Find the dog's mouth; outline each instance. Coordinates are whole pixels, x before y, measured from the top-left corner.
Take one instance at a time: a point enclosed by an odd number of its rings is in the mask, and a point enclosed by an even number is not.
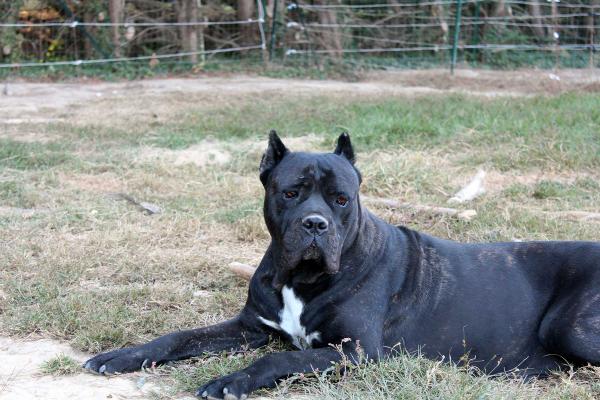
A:
[[[290,256],[283,258],[288,262],[284,264],[280,264],[273,280],[273,286],[277,288],[281,287],[289,281],[293,280],[294,282],[311,283],[315,282],[324,275],[332,275],[338,272],[339,268],[339,258],[336,251],[326,248],[320,244],[315,237],[302,251]]]
[[[339,265],[334,249],[327,249],[317,242],[316,237],[303,252],[300,264],[303,262],[310,261],[310,265],[314,268],[318,268],[323,272],[331,275],[337,273]]]
[[[309,246],[307,247],[302,255],[302,260],[307,261],[309,260],[314,261],[321,261],[322,257],[322,253],[321,249],[317,246],[316,240],[313,240]]]

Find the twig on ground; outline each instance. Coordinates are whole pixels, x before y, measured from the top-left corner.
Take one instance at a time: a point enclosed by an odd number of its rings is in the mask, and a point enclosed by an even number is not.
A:
[[[600,222],[600,213],[598,212],[577,211],[571,210],[573,211],[558,211],[554,212],[548,211],[544,211],[543,214],[554,217],[570,219],[571,220]]]
[[[143,202],[139,202],[129,195],[124,193],[111,193],[110,196],[115,198],[125,200],[130,203],[136,206],[141,210],[145,212],[149,215],[161,213],[162,211],[161,207],[151,203]]]
[[[423,205],[397,201],[392,199],[384,198],[375,198],[368,196],[361,196],[362,199],[372,203],[386,206],[393,209],[411,209],[420,212],[426,212],[441,215],[453,216],[463,220],[470,220],[477,215],[476,211],[472,209],[462,210],[453,208],[433,206]]]

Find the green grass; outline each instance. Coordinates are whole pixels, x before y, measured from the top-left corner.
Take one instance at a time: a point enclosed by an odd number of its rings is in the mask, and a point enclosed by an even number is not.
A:
[[[596,128],[600,125],[600,96],[593,94],[566,94],[558,97],[484,99],[458,95],[405,98],[391,98],[360,100],[352,98],[336,99],[321,97],[299,100],[279,99],[275,102],[268,98],[258,97],[251,102],[187,113],[179,123],[159,128],[150,140],[152,144],[174,149],[185,148],[208,137],[223,139],[255,137],[259,133],[275,128],[284,136],[293,136],[313,132],[330,136],[345,130],[350,131],[353,140],[363,151],[389,145],[417,148],[430,147],[441,147],[457,152],[463,146],[475,147],[480,153],[473,151],[465,154],[464,164],[493,163],[503,170],[553,164],[561,167],[600,166],[600,136]],[[497,150],[490,154],[489,148]]]
[[[72,358],[64,354],[60,354],[55,357],[42,363],[40,368],[42,372],[46,374],[57,375],[70,375],[75,374],[81,372],[81,367],[79,363]]]
[[[358,367],[351,367],[345,376],[340,377],[319,375],[316,379],[305,381],[303,389],[306,394],[326,400],[391,399],[442,399],[446,400],[481,399],[561,399],[569,398],[594,399],[600,394],[600,386],[597,382],[600,373],[599,369],[582,370],[577,373],[559,380],[552,379],[547,382],[542,381],[527,383],[508,375],[500,375],[493,379],[479,373],[476,367],[471,365],[459,367],[429,360],[418,354],[399,354],[397,357],[377,364],[372,363]]]
[[[67,162],[73,159],[72,155],[66,150],[64,145],[56,144],[24,143],[12,140],[4,139],[0,139],[0,168],[11,168],[25,170],[40,170],[50,168]]]
[[[257,264],[270,241],[261,215],[263,192],[257,173],[266,132],[275,127],[290,147],[332,151],[337,133],[350,131],[364,179],[362,192],[419,204],[446,206],[446,200],[466,183],[480,167],[489,171],[488,192],[473,202],[459,207],[476,209],[478,215],[470,221],[407,209],[393,210],[372,205],[371,210],[388,221],[447,238],[468,242],[540,239],[600,239],[597,222],[558,218],[551,213],[568,210],[598,211],[600,200],[600,95],[573,93],[550,97],[512,98],[485,98],[462,95],[424,96],[285,95],[259,94],[217,94],[209,103],[193,96],[173,113],[166,113],[159,122],[126,113],[110,115],[110,108],[129,110],[167,106],[176,98],[162,94],[128,106],[129,99],[114,99],[114,104],[96,103],[81,106],[92,116],[101,107],[103,117],[92,122],[74,121],[36,126],[55,140],[48,142],[18,142],[18,128],[11,127],[11,139],[0,139],[0,334],[26,337],[34,332],[67,341],[79,349],[93,352],[139,343],[170,331],[215,323],[236,314],[245,300],[247,283],[231,275],[227,267],[231,261]],[[282,383],[275,394],[299,391],[322,399],[361,398],[549,398],[598,397],[598,380],[593,371],[562,375],[548,383],[527,384],[504,377],[492,380],[457,367],[440,365],[417,356],[404,355],[394,360],[353,369],[346,377],[293,378]],[[165,369],[177,388],[188,391],[220,374],[236,370],[277,345],[237,356],[221,355]],[[173,156],[199,142],[230,155],[230,161],[210,166],[175,165]],[[124,193],[162,207],[163,213],[150,216],[110,193]],[[151,145],[156,158],[143,158]],[[58,358],[47,370],[61,370]],[[302,381],[300,389],[291,382]]]

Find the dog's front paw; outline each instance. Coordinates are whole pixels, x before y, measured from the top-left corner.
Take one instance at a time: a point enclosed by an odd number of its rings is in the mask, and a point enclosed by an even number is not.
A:
[[[139,346],[135,347],[121,349],[99,354],[85,362],[83,366],[86,370],[101,374],[111,374],[131,372],[142,369],[144,367],[151,367],[153,362],[157,362],[159,360],[153,360],[150,354]]]
[[[239,371],[214,380],[204,385],[196,392],[196,396],[206,399],[245,400],[252,390],[251,385],[251,377],[247,373]]]

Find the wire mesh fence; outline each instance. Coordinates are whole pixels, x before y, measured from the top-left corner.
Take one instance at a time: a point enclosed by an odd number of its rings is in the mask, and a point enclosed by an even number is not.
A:
[[[161,62],[184,62],[196,64],[216,55],[245,55],[250,51],[265,49],[264,20],[264,10],[261,2],[249,1],[252,6],[245,14],[224,3],[212,3],[204,4],[199,0],[162,1],[128,1],[120,0],[79,2],[75,1],[59,0],[55,1],[25,1],[5,2],[0,5],[0,68],[20,68],[25,67],[102,64],[121,62],[148,61],[151,65]]]
[[[597,53],[600,46],[600,0],[340,0],[336,1],[232,0],[51,0],[19,0],[0,3],[0,69],[17,70],[24,67],[105,64],[141,62],[151,67],[159,63],[201,64],[213,58],[218,61],[251,59],[260,62],[321,65],[326,62],[387,68],[464,65],[510,68],[527,66],[548,67],[599,67]]]
[[[452,60],[452,50],[456,51],[458,63],[505,68],[528,66],[553,67],[578,67],[599,66],[595,54],[600,48],[600,41],[596,32],[600,27],[600,1],[517,0],[513,1],[457,0],[411,1],[349,1],[341,3],[325,2],[306,2],[290,3],[283,18],[286,33],[282,36],[280,44],[285,48],[282,57],[312,60],[325,57],[388,67],[436,65],[449,65]]]

